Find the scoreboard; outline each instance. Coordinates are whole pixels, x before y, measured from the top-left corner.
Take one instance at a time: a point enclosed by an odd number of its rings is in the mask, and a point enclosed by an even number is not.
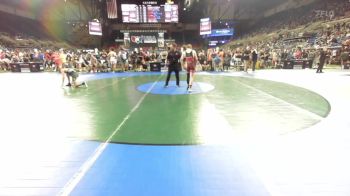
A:
[[[151,5],[147,5],[127,4],[121,4],[122,16],[122,21],[125,23],[178,23],[179,19],[179,13],[178,6],[177,4],[173,4]]]

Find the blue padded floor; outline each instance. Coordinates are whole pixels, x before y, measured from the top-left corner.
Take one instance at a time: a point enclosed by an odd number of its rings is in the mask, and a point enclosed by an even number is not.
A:
[[[82,76],[88,80],[98,80],[103,79],[127,77],[142,76],[150,76],[164,74],[163,72],[121,72],[119,73],[106,73],[88,74],[82,74]]]
[[[234,150],[223,147],[205,146],[148,146],[109,144],[105,151],[99,158],[73,191],[71,195],[129,195],[140,195],[153,196],[157,195],[168,196],[188,196],[192,195],[199,196],[227,195],[248,196],[263,196],[269,194],[256,176],[255,173],[244,160],[240,154]]]

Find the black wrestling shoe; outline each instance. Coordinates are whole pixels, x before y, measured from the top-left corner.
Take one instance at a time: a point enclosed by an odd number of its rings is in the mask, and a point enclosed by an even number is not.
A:
[[[70,87],[72,86],[71,83],[69,83],[65,86]]]

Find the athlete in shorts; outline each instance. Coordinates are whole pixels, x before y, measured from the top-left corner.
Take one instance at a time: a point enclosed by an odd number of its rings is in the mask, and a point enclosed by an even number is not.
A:
[[[64,69],[63,67],[62,73],[66,74],[65,75],[65,77],[63,77],[62,84],[63,87],[64,83],[64,78],[66,77],[68,80],[68,85],[66,86],[73,86],[74,88],[78,87],[83,86],[87,87],[87,83],[85,82],[78,83],[77,80],[79,76],[78,72],[70,65],[67,65]]]
[[[116,53],[114,48],[111,48],[110,51],[107,56],[108,56],[109,62],[113,72],[117,71],[116,70],[117,62],[117,53]]]
[[[186,46],[186,50],[182,53],[182,58],[184,62],[187,72],[187,76],[188,92],[191,92],[192,90],[192,85],[194,80],[194,76],[198,59],[196,52],[192,49],[192,45],[190,44]]]

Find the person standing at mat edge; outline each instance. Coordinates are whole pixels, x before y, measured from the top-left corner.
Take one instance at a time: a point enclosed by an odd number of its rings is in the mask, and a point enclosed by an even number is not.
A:
[[[168,66],[168,74],[166,80],[165,87],[168,87],[170,78],[173,71],[175,72],[176,80],[176,84],[178,88],[180,85],[179,74],[180,68],[180,64],[181,52],[177,50],[177,45],[174,43],[169,45],[169,51],[166,58],[166,63]]]
[[[324,50],[326,49],[320,48],[319,59],[318,67],[316,73],[323,73],[323,69],[326,59],[327,55],[326,57],[326,54]]]
[[[252,56],[252,70],[254,73],[258,59],[258,54],[256,49],[254,49],[251,54]]]
[[[192,45],[190,44],[188,45],[187,45],[185,50],[182,55],[181,59],[183,59],[185,68],[186,68],[187,72],[187,76],[188,92],[191,92],[192,90],[192,86],[194,79],[194,75],[196,67],[196,62],[197,64],[198,58],[196,52],[192,49]]]

